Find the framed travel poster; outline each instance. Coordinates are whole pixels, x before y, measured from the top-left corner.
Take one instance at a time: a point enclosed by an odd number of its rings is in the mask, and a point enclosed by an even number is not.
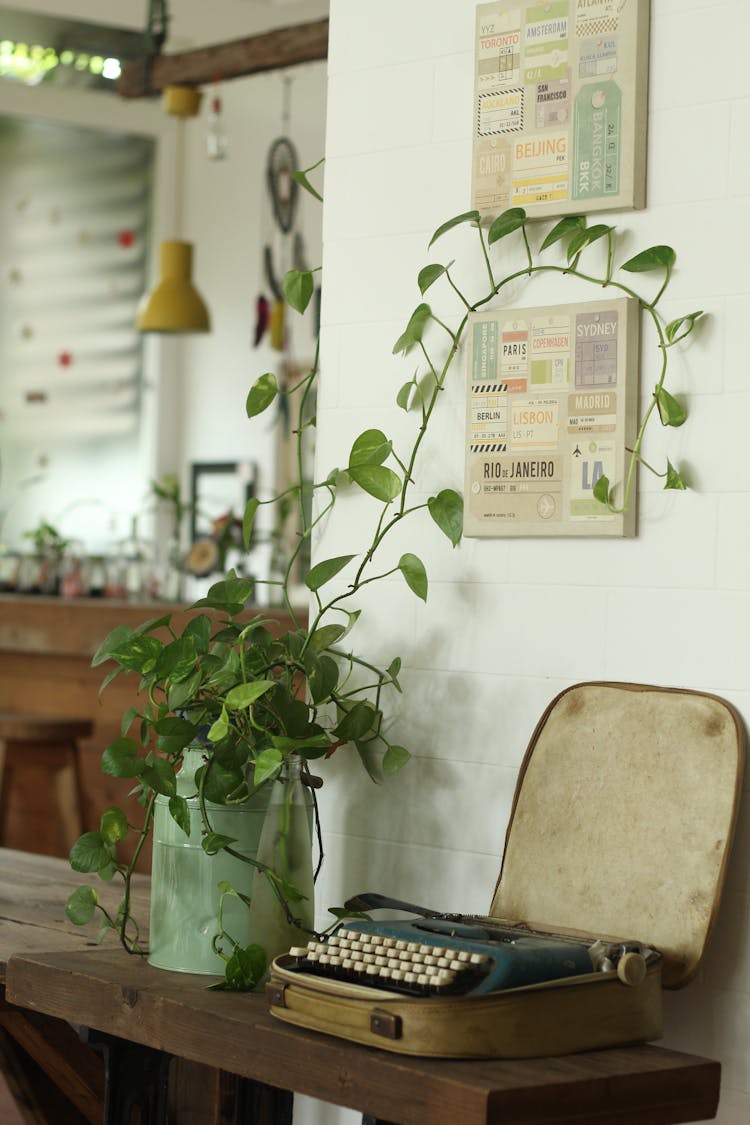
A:
[[[475,313],[469,316],[464,534],[473,537],[537,536],[585,536],[618,537],[635,535],[635,491],[626,514],[614,513],[594,497],[594,485],[603,474],[614,488],[617,502],[637,428],[639,303],[626,297],[595,302]]]
[[[493,217],[509,207],[521,206],[533,217],[645,207],[649,0],[511,0],[478,5],[476,24],[472,208]]]

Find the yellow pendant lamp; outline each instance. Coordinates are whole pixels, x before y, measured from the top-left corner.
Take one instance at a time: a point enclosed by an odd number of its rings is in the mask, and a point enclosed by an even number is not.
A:
[[[193,247],[191,243],[177,238],[160,243],[160,275],[156,286],[141,299],[136,320],[136,328],[142,332],[172,333],[206,332],[210,330],[210,317],[204,301],[192,282],[192,267]],[[170,86],[164,90],[164,109],[171,115],[179,117],[176,159],[174,221],[176,230],[179,235],[182,207],[182,180],[184,169],[183,131],[185,118],[196,116],[200,105],[201,93],[192,87]]]

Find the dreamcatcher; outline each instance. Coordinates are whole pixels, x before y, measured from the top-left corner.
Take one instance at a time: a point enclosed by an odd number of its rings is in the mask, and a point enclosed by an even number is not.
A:
[[[302,232],[295,226],[299,199],[299,186],[291,174],[300,167],[296,148],[288,135],[290,126],[291,78],[285,75],[283,82],[282,134],[272,142],[266,159],[265,183],[268,206],[264,217],[263,248],[263,275],[267,292],[262,292],[257,299],[254,343],[257,347],[268,331],[270,344],[275,350],[284,351],[286,343],[286,305],[282,288],[282,279],[289,269],[308,269]]]

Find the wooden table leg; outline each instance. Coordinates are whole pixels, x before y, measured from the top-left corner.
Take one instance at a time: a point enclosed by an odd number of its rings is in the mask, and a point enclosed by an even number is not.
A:
[[[85,1029],[82,1033],[89,1045],[103,1054],[105,1065],[104,1125],[130,1125],[135,1120],[140,1125],[163,1125],[167,1124],[169,1055],[161,1051],[124,1040],[93,1029]]]
[[[293,1113],[293,1093],[288,1091],[245,1078],[238,1078],[236,1086],[235,1112],[234,1119],[235,1125],[292,1125]]]

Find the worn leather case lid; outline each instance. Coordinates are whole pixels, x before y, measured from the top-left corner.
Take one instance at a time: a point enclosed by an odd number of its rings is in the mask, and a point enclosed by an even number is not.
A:
[[[526,922],[533,927],[642,941],[662,952],[664,986],[681,987],[695,974],[715,918],[735,822],[744,758],[744,732],[740,718],[729,704],[712,695],[633,684],[583,683],[569,688],[554,699],[536,726],[520,772],[506,838],[503,861],[491,908],[492,917]]]

